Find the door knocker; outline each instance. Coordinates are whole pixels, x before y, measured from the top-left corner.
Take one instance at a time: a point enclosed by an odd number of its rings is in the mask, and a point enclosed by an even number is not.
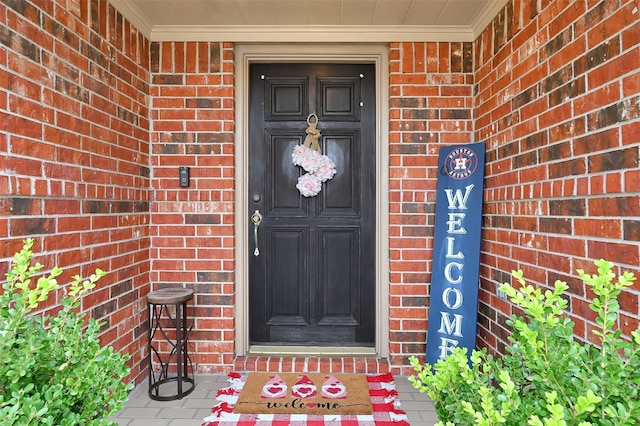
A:
[[[302,145],[296,145],[292,154],[292,163],[302,168],[307,172],[299,177],[296,187],[304,197],[309,197],[316,196],[320,191],[322,187],[322,183],[333,178],[336,173],[335,163],[327,156],[322,154],[319,142],[321,134],[317,127],[318,123],[318,118],[315,113],[311,113],[307,118],[308,128],[305,130],[307,135]],[[315,117],[315,122],[310,121]]]

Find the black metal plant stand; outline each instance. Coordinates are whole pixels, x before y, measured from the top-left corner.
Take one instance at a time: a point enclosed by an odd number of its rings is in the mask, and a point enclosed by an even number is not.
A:
[[[187,302],[193,299],[193,290],[183,288],[160,289],[148,294],[147,299],[149,318],[148,348],[149,356],[149,388],[148,393],[150,398],[159,401],[168,401],[182,398],[192,392],[195,386],[193,367],[188,351],[188,337],[191,330],[187,323]],[[177,383],[175,391],[167,390],[167,385],[173,382]],[[175,372],[170,370],[171,365],[175,363]],[[154,372],[154,361],[157,368]],[[174,330],[175,338],[171,335]]]

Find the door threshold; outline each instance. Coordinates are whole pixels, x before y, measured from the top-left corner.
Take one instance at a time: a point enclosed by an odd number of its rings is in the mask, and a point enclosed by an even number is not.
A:
[[[371,347],[341,347],[299,346],[262,345],[261,345],[251,345],[248,354],[250,356],[276,355],[278,356],[376,356],[375,348]]]

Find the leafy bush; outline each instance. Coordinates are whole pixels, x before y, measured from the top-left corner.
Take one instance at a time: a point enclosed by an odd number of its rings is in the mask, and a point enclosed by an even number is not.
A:
[[[115,424],[106,418],[121,408],[132,385],[124,384],[123,379],[128,376],[130,369],[125,363],[130,356],[117,353],[110,347],[101,347],[98,337],[101,324],[92,318],[87,321],[84,314],[77,314],[82,295],[95,287],[97,280],[106,273],[98,269],[86,281],[76,275],[56,315],[44,317],[33,313],[58,287],[56,279],[63,271],[55,266],[47,276],[40,276],[34,286],[30,279],[44,267],[40,264],[31,265],[33,239],[25,240],[23,249],[14,256],[0,299],[0,425],[104,425]]]
[[[596,296],[589,307],[596,312],[599,329],[592,331],[599,340],[600,345],[584,344],[576,340],[573,333],[574,324],[565,313],[567,301],[561,297],[568,287],[565,282],[556,281],[553,290],[543,291],[525,283],[522,271],[512,272],[521,287],[517,289],[506,283],[500,287],[524,313],[526,318],[513,315],[507,323],[513,330],[504,357],[494,359],[485,349],[473,351],[469,358],[465,348],[455,348],[449,356],[433,365],[421,365],[416,357],[412,357],[411,362],[418,375],[409,378],[415,388],[427,393],[434,402],[441,425],[529,425],[533,426],[590,425],[640,425],[640,328],[632,333],[630,340],[624,338],[616,325],[619,308],[618,297],[622,290],[632,285],[636,277],[626,271],[614,282],[613,264],[603,260],[595,261],[598,275],[589,275],[578,269],[578,274]]]

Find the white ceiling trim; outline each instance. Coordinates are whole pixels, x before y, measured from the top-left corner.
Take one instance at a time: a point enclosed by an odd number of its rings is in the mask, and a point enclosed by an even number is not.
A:
[[[233,26],[188,26],[156,26],[152,29],[150,37],[151,41],[181,41],[258,42],[305,42],[309,43],[318,42],[329,43],[362,42],[425,42],[429,41],[470,42],[474,41],[474,32],[469,26],[358,26],[332,25],[312,26],[308,25],[292,26],[253,26],[249,25]]]

